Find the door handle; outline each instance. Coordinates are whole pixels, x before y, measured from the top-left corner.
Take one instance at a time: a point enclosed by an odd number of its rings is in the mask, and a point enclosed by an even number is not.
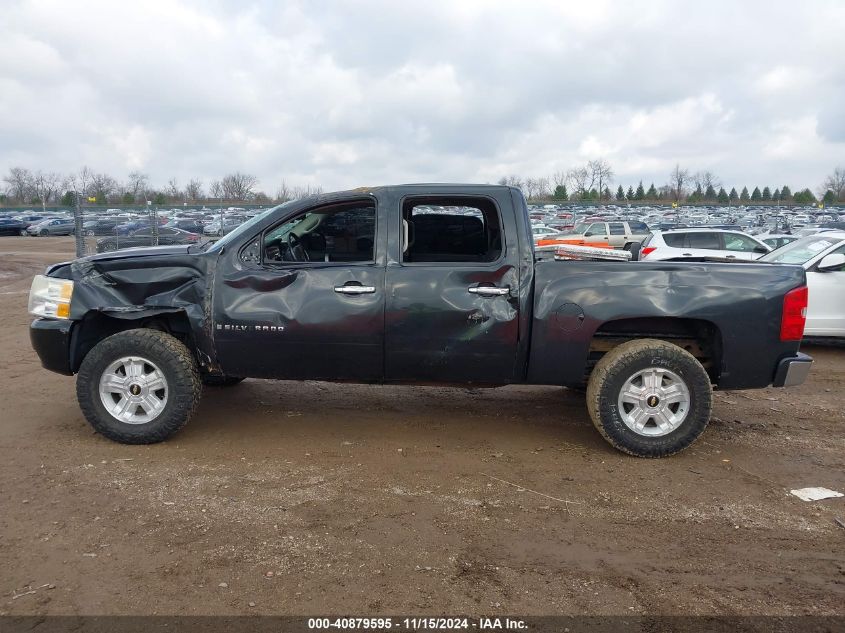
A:
[[[474,286],[468,288],[468,292],[474,294],[486,297],[502,296],[510,294],[510,290],[509,286],[504,287],[486,286]]]
[[[375,293],[376,288],[372,286],[354,285],[346,285],[342,286],[334,286],[334,292],[349,295],[358,295]]]
[[[692,256],[692,254],[690,253],[684,253],[681,255],[686,256]]]
[[[730,259],[734,259],[737,257],[734,255],[726,255],[725,258]]]

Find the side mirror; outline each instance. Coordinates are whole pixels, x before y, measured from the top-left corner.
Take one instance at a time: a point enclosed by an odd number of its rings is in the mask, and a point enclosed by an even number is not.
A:
[[[766,254],[771,251],[770,250],[766,248],[761,246],[756,246],[758,247],[755,247],[753,252],[759,254]]]
[[[845,254],[837,253],[826,255],[818,264],[816,269],[820,272],[830,272],[842,269],[845,265]]]
[[[594,233],[592,232],[587,232],[583,235],[586,237],[590,237],[594,235]]]

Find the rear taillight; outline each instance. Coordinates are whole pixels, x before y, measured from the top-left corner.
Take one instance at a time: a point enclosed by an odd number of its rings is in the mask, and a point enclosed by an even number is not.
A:
[[[640,259],[644,258],[648,255],[656,250],[656,247],[645,247],[640,250]]]
[[[787,293],[784,298],[780,337],[781,341],[800,341],[803,336],[805,326],[808,301],[808,288],[804,286],[792,290]]]

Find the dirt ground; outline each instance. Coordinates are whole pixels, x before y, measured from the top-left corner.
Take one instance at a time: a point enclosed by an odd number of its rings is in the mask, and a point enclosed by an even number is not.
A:
[[[43,371],[28,342],[26,300],[31,277],[49,263],[71,258],[71,238],[0,238],[0,567],[0,614],[459,614],[474,615],[519,614],[845,614],[845,531],[834,519],[845,519],[845,498],[808,503],[788,494],[790,489],[819,485],[845,492],[845,349],[808,347],[816,362],[809,383],[795,389],[716,393],[714,418],[703,437],[682,455],[657,461],[626,457],[607,446],[589,423],[582,395],[561,388],[514,387],[492,390],[337,385],[250,380],[230,389],[206,389],[197,417],[170,442],[152,446],[122,446],[95,435],[76,406],[74,379]]]

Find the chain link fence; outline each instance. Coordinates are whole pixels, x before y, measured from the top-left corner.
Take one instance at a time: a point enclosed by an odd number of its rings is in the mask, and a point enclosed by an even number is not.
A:
[[[73,234],[75,238],[75,249],[77,257],[121,250],[126,248],[168,245],[187,245],[201,243],[219,238],[217,234],[206,235],[205,226],[208,222],[208,213],[196,220],[182,219],[179,223],[183,227],[164,225],[172,216],[152,205],[139,212],[123,212],[114,217],[101,212],[94,214],[77,204],[73,210]],[[221,226],[225,226],[223,211],[213,212]]]

